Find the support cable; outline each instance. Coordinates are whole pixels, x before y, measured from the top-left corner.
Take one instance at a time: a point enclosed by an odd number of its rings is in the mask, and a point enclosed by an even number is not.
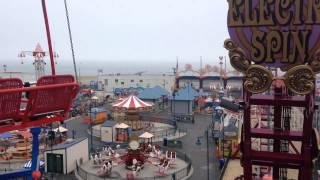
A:
[[[77,71],[75,56],[74,51],[72,36],[70,24],[69,15],[67,4],[66,0],[64,0],[65,9],[67,22],[69,34],[70,43],[72,54],[74,69],[75,76],[76,80],[76,82],[79,82]]]

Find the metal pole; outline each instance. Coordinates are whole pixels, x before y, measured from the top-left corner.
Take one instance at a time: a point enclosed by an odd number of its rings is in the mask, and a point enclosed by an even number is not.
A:
[[[207,180],[211,179],[210,178],[209,173],[209,145],[208,138],[209,140],[208,133],[208,128],[205,132],[206,136],[206,140],[207,144],[206,142],[207,147],[206,152],[207,150],[206,154],[207,152]]]
[[[222,119],[222,144],[221,142],[222,146],[222,150],[223,160],[225,156],[224,153],[224,142],[225,144],[224,139],[224,117],[223,112],[221,117]]]
[[[52,75],[55,75],[55,66],[53,53],[51,39],[49,25],[49,23],[47,15],[45,0],[42,0],[42,6],[43,12],[45,23],[47,37],[48,43],[49,53],[50,57],[51,67]]]
[[[93,134],[92,121],[91,111],[92,103],[90,98],[90,106],[88,107],[90,107],[89,111],[90,125],[90,132],[91,130],[90,137],[91,142],[90,145],[91,143],[90,151],[93,152],[93,137],[92,132]]]

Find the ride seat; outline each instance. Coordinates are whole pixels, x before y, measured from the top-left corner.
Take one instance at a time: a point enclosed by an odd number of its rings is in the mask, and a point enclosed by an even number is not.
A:
[[[20,119],[19,113],[20,109],[22,92],[16,91],[12,91],[14,92],[0,93],[0,121],[1,123],[6,122],[9,120],[16,120]],[[14,89],[21,88],[23,87],[23,83],[20,79],[14,78],[6,78],[4,79],[0,79],[0,90]]]
[[[35,87],[23,87],[23,84],[21,80],[16,78],[0,79],[0,133],[14,130],[18,130],[47,124],[58,121],[62,121],[67,118],[73,101],[79,90],[79,85],[74,81],[74,77],[71,75],[57,75],[53,76],[44,76],[39,79]],[[28,93],[27,99],[22,99],[22,93]],[[22,102],[27,105],[22,109]]]
[[[27,113],[28,118],[35,119],[41,118],[45,116],[52,115],[61,115],[66,118],[70,109],[72,102],[76,95],[78,91],[78,87],[72,86],[58,86],[60,87],[55,87],[47,89],[40,89],[36,91],[31,92],[29,102],[27,106]],[[41,87],[49,85],[54,85],[70,83],[74,83],[74,77],[71,75],[57,75],[53,76],[44,76],[40,78],[37,82],[36,86]]]

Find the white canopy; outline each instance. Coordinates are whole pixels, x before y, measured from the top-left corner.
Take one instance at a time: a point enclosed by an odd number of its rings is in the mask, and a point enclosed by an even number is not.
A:
[[[139,136],[139,138],[148,139],[152,138],[154,135],[148,132],[145,132]]]
[[[115,128],[120,129],[126,129],[130,127],[126,124],[124,123],[120,123],[122,124],[117,124],[115,127]]]
[[[61,126],[60,126],[57,128],[53,129],[54,132],[58,132],[58,131],[62,133],[65,132],[67,132],[69,130]]]

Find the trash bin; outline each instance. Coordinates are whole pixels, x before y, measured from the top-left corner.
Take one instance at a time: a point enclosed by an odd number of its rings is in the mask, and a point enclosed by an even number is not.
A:
[[[224,158],[220,158],[222,159],[219,159],[219,168],[222,169],[225,163],[225,162]]]
[[[167,146],[168,142],[167,138],[164,138],[163,141],[163,146]]]

